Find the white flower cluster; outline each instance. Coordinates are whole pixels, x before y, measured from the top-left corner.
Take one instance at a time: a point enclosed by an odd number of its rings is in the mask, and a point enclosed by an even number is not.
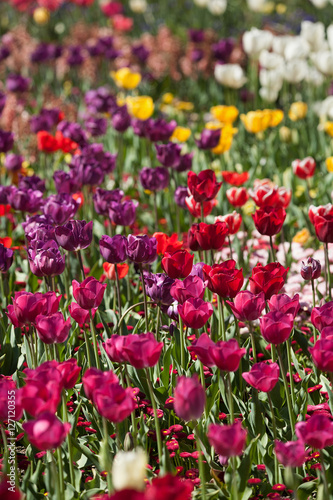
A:
[[[262,98],[273,103],[277,99],[284,81],[294,84],[304,81],[314,86],[320,86],[326,77],[333,75],[333,24],[328,27],[326,34],[324,24],[319,22],[302,21],[299,36],[274,36],[271,32],[254,28],[244,33],[243,44],[244,49],[250,58],[259,61],[260,67],[259,79],[261,87],[259,92]]]
[[[193,0],[196,5],[203,8],[207,8],[210,13],[216,16],[222,15],[225,11],[227,7],[227,0]]]

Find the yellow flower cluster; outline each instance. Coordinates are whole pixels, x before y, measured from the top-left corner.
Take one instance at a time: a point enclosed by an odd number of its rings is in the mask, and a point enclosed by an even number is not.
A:
[[[283,111],[278,109],[265,109],[261,110],[251,111],[246,114],[242,114],[240,117],[247,131],[253,133],[258,133],[262,132],[271,127],[275,127],[280,124],[284,117]]]
[[[188,140],[191,135],[191,131],[189,128],[185,127],[177,126],[174,131],[171,137],[171,141],[185,142]]]
[[[152,115],[154,111],[154,103],[152,98],[148,96],[140,96],[134,97],[128,96],[126,99],[127,108],[130,115],[138,119],[143,121],[149,119]]]
[[[118,87],[128,90],[132,90],[136,88],[140,84],[141,80],[141,74],[139,73],[133,72],[127,67],[118,70],[110,73],[115,82]]]
[[[293,121],[297,121],[305,118],[307,114],[308,109],[308,105],[303,102],[299,101],[291,104],[288,114],[289,118]]]
[[[323,127],[324,131],[331,137],[333,137],[333,122],[331,121],[326,121],[326,122]]]
[[[210,111],[214,118],[220,122],[223,123],[228,124],[232,124],[237,118],[239,114],[239,113],[238,109],[234,106],[219,105],[211,108]]]
[[[231,148],[233,137],[238,131],[238,129],[233,127],[231,124],[224,124],[220,122],[219,123],[213,122],[209,122],[205,125],[207,129],[213,130],[216,129],[221,129],[221,133],[219,142],[217,146],[210,151],[216,154],[222,154],[226,152]]]

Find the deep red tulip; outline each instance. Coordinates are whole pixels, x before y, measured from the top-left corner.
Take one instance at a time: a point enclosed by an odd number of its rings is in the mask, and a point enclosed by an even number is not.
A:
[[[208,282],[208,287],[213,293],[217,293],[221,298],[234,298],[240,290],[243,284],[244,279],[243,276],[242,269],[236,269],[236,262],[231,259],[219,264],[214,264],[213,266],[205,265],[203,268],[203,273],[205,278]]]
[[[228,228],[228,234],[231,235],[236,234],[239,230],[242,222],[242,218],[241,214],[240,214],[235,211],[234,211],[230,214],[228,214],[223,216],[221,215],[215,218],[215,222],[220,221],[220,222],[224,222],[227,224]]]
[[[178,378],[176,387],[174,391],[174,409],[177,415],[183,420],[187,421],[200,419],[203,413],[205,406],[206,396],[205,391],[196,375],[189,377],[182,376]]]
[[[35,324],[38,335],[41,340],[46,344],[53,344],[62,343],[66,341],[68,337],[71,326],[70,319],[65,320],[63,315],[60,311],[55,313],[47,316],[43,315],[38,315],[35,320]]]
[[[322,414],[313,414],[310,419],[305,422],[301,422],[297,423],[295,427],[295,431],[297,436],[303,443],[307,444],[313,448],[322,449],[333,445],[333,422],[330,417]]]
[[[211,348],[210,353],[215,365],[222,371],[230,372],[234,372],[238,370],[241,358],[246,354],[246,348],[240,348],[238,343],[236,339],[231,339],[227,341],[219,341]]]
[[[37,316],[43,312],[45,304],[44,294],[40,293],[34,293],[22,291],[23,292],[16,292],[13,301],[13,311],[18,322],[22,324],[27,324],[34,323]]]
[[[230,301],[226,301],[232,310],[233,313],[236,318],[241,321],[253,321],[259,318],[265,306],[265,297],[263,292],[261,292],[257,295],[255,295],[249,291],[245,290],[239,292],[235,297],[233,302]]]
[[[55,413],[59,404],[61,399],[62,381],[60,371],[59,374],[60,383],[55,380],[42,380],[44,381],[36,380],[31,380],[23,387],[18,392],[18,398],[24,410],[32,416],[36,417],[46,411],[49,411]]]
[[[203,211],[204,217],[208,216],[212,211],[215,205],[216,207],[217,203],[217,200],[215,199],[209,201],[205,201],[201,203],[195,201],[194,197],[192,195],[185,198],[185,202],[186,206],[193,217],[200,218],[201,216],[201,210],[203,206]]]
[[[157,242],[157,254],[165,255],[165,252],[172,253],[176,251],[181,249],[183,245],[183,241],[178,241],[178,235],[177,233],[173,233],[169,238],[169,236],[162,232],[155,232],[153,235]]]
[[[230,425],[225,425],[211,424],[209,427],[207,436],[210,444],[213,446],[217,454],[224,457],[240,456],[243,452],[246,443],[247,431],[242,426],[241,422],[238,421]]]
[[[243,372],[242,375],[246,382],[253,387],[259,391],[266,392],[270,392],[275,386],[279,379],[279,374],[280,372],[279,365],[276,363],[267,364],[262,362],[252,365],[250,372]]]
[[[211,349],[215,347],[215,343],[211,339],[205,332],[197,339],[196,339],[188,349],[192,353],[194,353],[197,357],[205,366],[209,367],[214,366],[215,363],[211,353]]]
[[[216,197],[217,194],[221,187],[222,183],[217,183],[215,174],[213,170],[208,169],[202,171],[197,175],[192,171],[188,172],[188,177],[187,182],[188,188],[193,197],[196,202],[201,203],[209,201]]]
[[[198,276],[190,275],[182,281],[177,279],[171,287],[170,289],[170,293],[173,299],[177,301],[179,304],[183,304],[186,301],[191,298],[198,298],[203,299],[203,298],[207,284]]]
[[[2,479],[0,483],[0,498],[3,500],[21,500],[24,498],[22,493],[15,484],[14,480],[11,486],[11,481],[9,476],[2,476]]]
[[[311,257],[309,257],[305,264],[302,260],[301,275],[304,280],[311,280],[319,278],[321,275],[321,262]]]
[[[81,284],[74,279],[72,283],[73,287],[73,295],[75,299],[79,305],[82,309],[89,310],[99,306],[103,298],[106,286],[106,285],[97,280],[93,277],[87,277]]]
[[[153,479],[151,485],[148,485],[145,494],[145,500],[191,500],[192,496],[192,492],[194,488],[192,481],[183,479],[176,476],[170,474],[166,474],[166,475],[159,477]]]
[[[119,382],[118,377],[111,370],[105,372],[93,367],[86,370],[82,378],[83,385],[85,394],[86,394],[87,398],[94,402],[94,396],[98,388],[109,385],[116,384]]]
[[[242,185],[243,184],[249,179],[249,174],[248,172],[244,172],[240,173],[227,171],[222,171],[222,176],[224,181],[227,183],[237,187]]]
[[[114,334],[109,338],[105,341],[104,348],[108,356],[112,362],[123,363],[127,361],[126,355],[123,348],[128,338],[128,336]]]
[[[263,291],[265,295],[265,300],[268,300],[274,294],[278,293],[284,285],[287,273],[289,271],[289,267],[285,269],[280,263],[276,262],[263,266],[259,263],[253,268],[251,277],[249,279],[251,292],[257,295],[258,294]]]
[[[190,298],[183,303],[178,305],[178,312],[183,321],[186,326],[191,328],[198,329],[202,328],[206,323],[213,313],[213,307],[210,303],[203,300],[199,298]]]
[[[58,364],[57,370],[61,373],[62,377],[62,384],[65,389],[70,389],[74,387],[76,383],[82,368],[77,365],[77,361],[74,357]]]
[[[254,223],[256,228],[260,234],[268,236],[272,236],[277,234],[281,231],[284,221],[286,217],[286,211],[282,208],[275,208],[267,206],[257,210],[252,216]]]
[[[18,391],[16,387],[16,383],[10,377],[6,377],[0,374],[0,422],[8,421],[9,413],[9,409],[10,411],[11,419],[17,421],[21,419],[23,410],[18,397]],[[13,402],[12,406],[9,402]],[[11,406],[11,408],[8,407]]]
[[[249,195],[245,187],[232,187],[226,191],[226,195],[227,199],[232,206],[236,207],[240,207],[244,205],[248,200],[249,199]]]
[[[302,160],[298,159],[297,159],[292,162],[292,165],[293,173],[300,178],[303,179],[311,178],[314,175],[316,167],[316,163],[313,157],[307,157]]]
[[[69,313],[72,318],[81,326],[85,324],[89,323],[90,319],[89,310],[83,309],[77,303],[73,302],[68,306]],[[90,310],[93,318],[94,318],[97,308],[94,308]]]
[[[189,231],[189,245],[191,250],[216,250],[220,249],[223,245],[226,237],[228,233],[228,229],[226,223],[222,222],[217,222],[213,224],[200,223],[192,225]]]
[[[300,307],[299,299],[299,295],[297,293],[292,299],[286,294],[274,294],[268,302],[269,307],[271,311],[279,311],[285,314],[292,314],[293,318],[295,319]]]
[[[279,311],[271,311],[264,316],[260,318],[260,328],[262,335],[267,342],[276,345],[281,344],[286,341],[289,337],[292,331],[294,318],[293,318],[292,314],[285,314]]]
[[[194,255],[191,255],[188,251],[184,250],[178,250],[171,254],[167,252],[161,262],[162,268],[170,278],[174,279],[185,278],[189,275],[193,267],[193,263]]]
[[[310,206],[309,211],[309,217],[312,224],[314,225],[317,237],[321,241],[325,243],[333,243],[333,204],[326,204],[328,205],[318,207]]]
[[[127,362],[137,369],[151,367],[156,365],[159,359],[163,347],[163,343],[156,340],[154,335],[151,331],[147,333],[129,335],[123,347],[124,356],[127,358]]]
[[[44,451],[59,447],[65,439],[71,428],[71,424],[67,422],[63,424],[52,412],[44,412],[37,417],[36,419],[25,422],[22,426],[26,433],[30,443],[38,449]]]
[[[93,401],[99,413],[105,418],[114,423],[117,423],[122,421],[129,416],[136,407],[136,403],[133,396],[133,391],[131,387],[125,389],[117,383],[110,384],[107,384],[97,387],[94,394]]]
[[[283,466],[288,467],[301,467],[304,463],[308,454],[305,450],[304,442],[299,440],[286,442],[286,443],[276,440],[275,443],[275,453],[279,461]]]
[[[333,326],[333,301],[325,303],[322,307],[313,307],[311,314],[311,321],[314,326],[321,332],[323,328]]]
[[[130,489],[123,489],[125,490],[118,491],[110,495],[109,494],[99,495],[97,497],[93,497],[92,496],[93,500],[146,500],[145,492],[141,492],[136,490]]]

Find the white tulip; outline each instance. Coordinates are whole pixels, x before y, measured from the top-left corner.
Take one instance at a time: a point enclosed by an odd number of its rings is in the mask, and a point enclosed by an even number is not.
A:
[[[327,28],[327,34],[328,44],[331,50],[333,49],[333,24],[330,24]]]
[[[265,9],[266,4],[266,0],[247,0],[247,5],[249,9],[255,12],[263,12]]]
[[[327,0],[310,0],[312,4],[316,7],[322,9],[320,8],[324,8],[327,4]]]
[[[217,64],[214,71],[214,75],[217,81],[221,84],[231,88],[237,89],[242,87],[246,83],[247,79],[244,74],[243,70],[240,65],[236,64]]]
[[[284,56],[285,49],[287,45],[294,37],[290,36],[275,36],[273,37],[272,46],[272,51],[282,56]]]
[[[143,13],[146,11],[147,7],[147,1],[145,0],[130,0],[129,3],[130,9],[135,13]]]
[[[298,83],[305,79],[306,76],[308,71],[308,65],[305,61],[301,59],[298,60],[294,59],[296,60],[288,61],[285,66],[284,77],[285,80],[291,83]]]
[[[261,87],[259,91],[259,93],[262,99],[267,101],[270,102],[274,102],[277,100],[278,96],[279,90],[276,90],[269,87]]]
[[[324,24],[320,22],[314,23],[310,21],[302,21],[301,25],[301,29],[300,36],[308,42],[312,50],[316,52],[320,50],[325,40],[325,28]]]
[[[315,54],[314,55],[313,60],[316,67],[320,72],[326,75],[333,75],[333,53],[330,51],[322,51]]]
[[[323,74],[316,70],[318,69],[313,67],[309,67],[308,70],[308,72],[305,78],[305,81],[314,86],[317,87],[323,84],[324,80]]]
[[[195,4],[199,7],[207,7],[208,3],[208,0],[193,0]]]
[[[277,91],[279,91],[281,88],[283,84],[283,66],[281,69],[271,70],[262,69],[260,72],[259,76],[260,84],[264,87],[268,87]]]
[[[221,15],[224,13],[227,7],[227,0],[208,0],[207,8],[212,14],[216,16]]]
[[[274,69],[282,66],[284,62],[283,57],[278,54],[265,50],[263,51],[262,51],[259,57],[259,62],[262,67],[266,69]]]
[[[299,36],[295,37],[292,37],[288,43],[287,43],[284,51],[284,55],[286,60],[299,59],[304,59],[309,56],[310,50],[310,46],[308,42]]]
[[[146,452],[141,448],[136,448],[135,450],[127,452],[121,451],[115,455],[112,466],[112,482],[115,490],[132,489],[139,490],[143,490],[145,486],[146,470],[148,459]]]
[[[268,50],[272,47],[273,35],[268,31],[264,30],[260,30],[253,27],[251,30],[244,33],[242,41],[243,43],[243,47],[246,53],[252,56],[257,57],[264,50]]]
[[[319,117],[327,119],[327,118],[332,119],[333,117],[333,96],[328,96],[324,101],[320,102],[316,102],[313,107],[313,108],[315,112]]]

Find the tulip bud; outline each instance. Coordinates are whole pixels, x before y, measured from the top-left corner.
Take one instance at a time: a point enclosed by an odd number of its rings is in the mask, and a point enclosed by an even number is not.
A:
[[[132,434],[129,432],[127,432],[125,437],[124,444],[124,451],[128,452],[132,450],[133,450],[134,446],[134,442]]]
[[[319,261],[314,259],[310,256],[305,264],[302,260],[301,275],[304,280],[311,280],[319,278],[321,274],[321,265]]]

